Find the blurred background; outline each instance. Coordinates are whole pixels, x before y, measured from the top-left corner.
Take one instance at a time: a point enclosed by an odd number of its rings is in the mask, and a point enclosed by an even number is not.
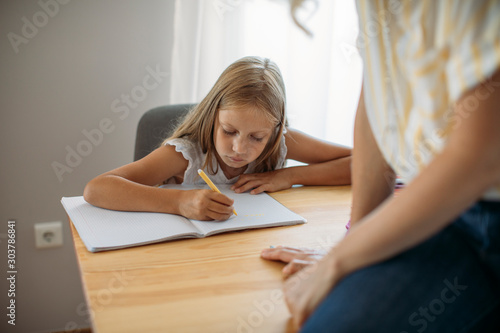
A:
[[[0,279],[1,309],[0,332],[42,332],[77,331],[91,325],[83,293],[68,220],[60,202],[61,197],[82,195],[85,184],[99,174],[132,161],[136,127],[141,115],[151,108],[167,104],[200,102],[227,65],[244,56],[255,55],[271,58],[280,67],[286,83],[290,125],[309,134],[351,147],[354,115],[360,90],[362,68],[355,41],[358,31],[354,1],[327,0],[309,1],[297,11],[297,17],[312,34],[308,35],[292,22],[289,0],[111,0],[99,1],[38,0],[0,1],[0,77],[0,260],[4,278]],[[62,246],[37,248],[35,229],[49,222],[62,222]],[[9,294],[10,282],[9,254],[15,257],[15,295]],[[15,253],[8,251],[9,220],[15,221]],[[9,304],[15,298],[15,326],[8,323]]]

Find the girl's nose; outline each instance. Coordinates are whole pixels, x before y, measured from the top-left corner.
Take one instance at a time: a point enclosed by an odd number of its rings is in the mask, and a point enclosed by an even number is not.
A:
[[[240,137],[238,137],[233,140],[233,151],[240,154],[245,152],[246,150],[246,145],[245,140],[244,140]]]

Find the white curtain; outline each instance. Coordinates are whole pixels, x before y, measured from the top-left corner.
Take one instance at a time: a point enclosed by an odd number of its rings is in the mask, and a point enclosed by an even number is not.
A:
[[[299,17],[314,36],[309,37],[293,23],[290,13],[289,2],[285,0],[175,0],[174,40],[171,75],[170,103],[197,103],[205,96],[223,70],[231,63],[244,56],[255,55],[271,58],[281,68],[287,91],[288,116],[291,126],[314,136],[342,144],[352,146],[353,121],[361,84],[361,62],[355,48],[355,40],[358,28],[354,0],[319,0],[317,9],[312,1],[299,12]]]

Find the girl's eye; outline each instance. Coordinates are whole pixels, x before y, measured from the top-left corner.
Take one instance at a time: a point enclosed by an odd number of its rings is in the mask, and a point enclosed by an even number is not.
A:
[[[235,132],[228,131],[224,129],[223,128],[223,133],[226,135],[231,136],[235,134]]]
[[[263,138],[256,137],[252,136],[251,138],[253,138],[251,139],[257,142],[262,142],[263,140]]]

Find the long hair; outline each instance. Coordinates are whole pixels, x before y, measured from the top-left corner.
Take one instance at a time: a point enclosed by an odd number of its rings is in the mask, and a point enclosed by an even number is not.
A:
[[[175,138],[187,138],[200,144],[202,151],[206,156],[203,167],[207,169],[211,174],[215,174],[218,170],[213,170],[212,161],[216,153],[213,137],[216,118],[220,109],[233,109],[237,110],[246,107],[254,108],[263,112],[275,126],[274,130],[266,146],[261,154],[255,161],[255,172],[262,172],[274,170],[279,158],[281,138],[287,125],[285,110],[286,106],[286,99],[285,88],[281,73],[276,64],[267,58],[253,57],[244,57],[231,64],[221,75],[205,98],[198,104],[190,110],[182,122],[176,129],[170,138],[165,141]]]

